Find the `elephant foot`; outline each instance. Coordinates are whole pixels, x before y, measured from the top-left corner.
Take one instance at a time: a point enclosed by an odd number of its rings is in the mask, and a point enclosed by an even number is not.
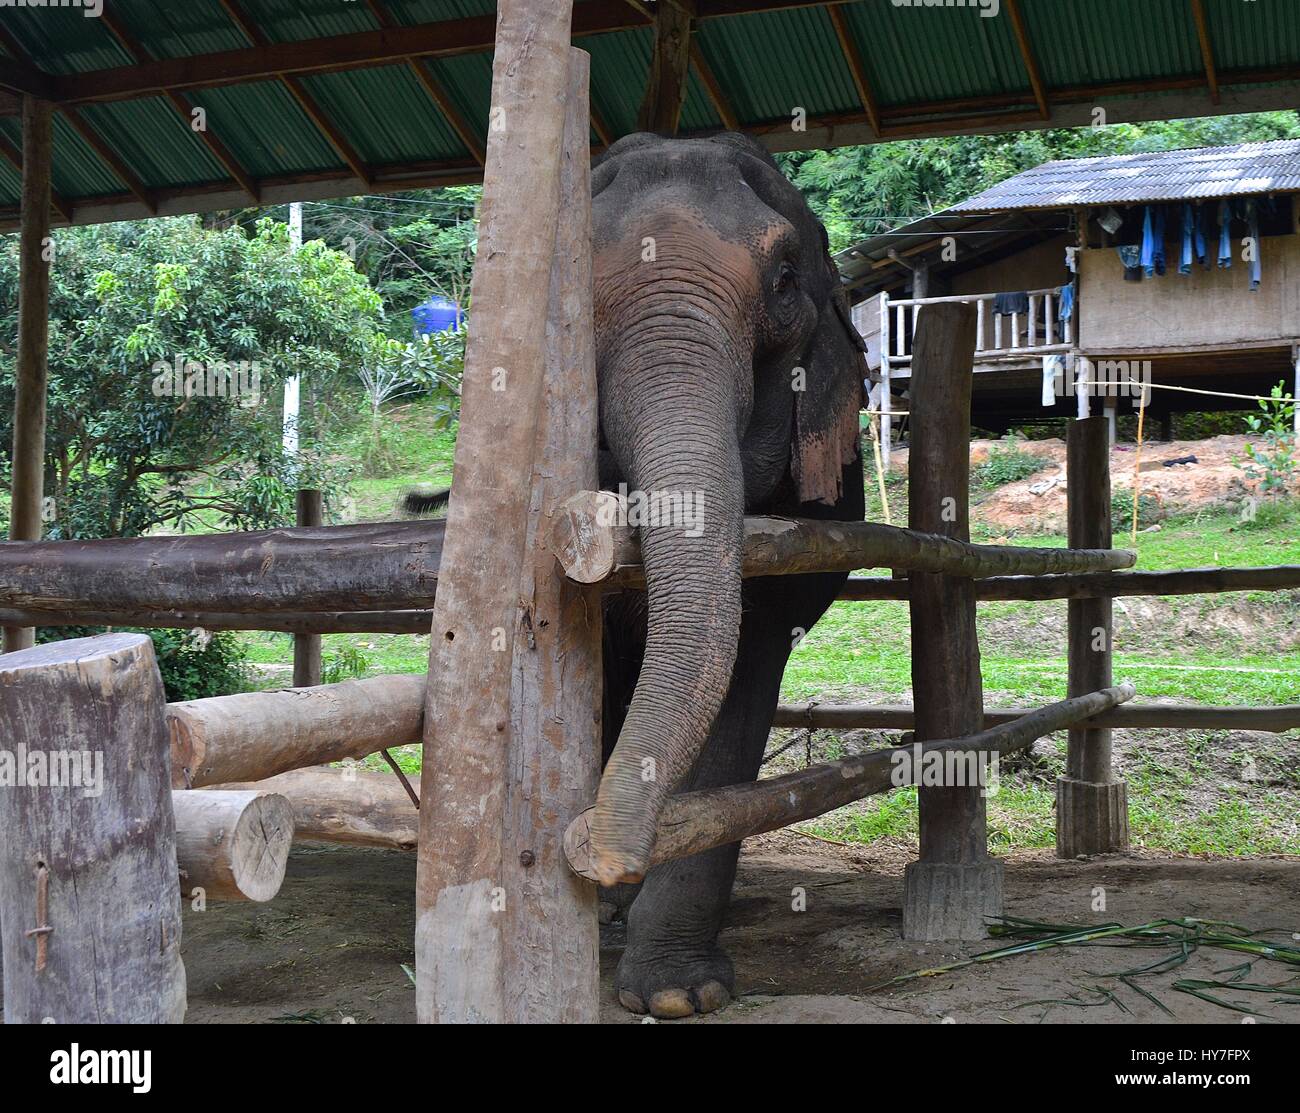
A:
[[[734,989],[734,971],[730,958],[719,948],[714,946],[695,954],[674,954],[670,956],[652,956],[626,951],[617,970],[615,984],[620,1004],[630,1012],[662,1019],[676,1019],[715,1011],[730,1003]]]

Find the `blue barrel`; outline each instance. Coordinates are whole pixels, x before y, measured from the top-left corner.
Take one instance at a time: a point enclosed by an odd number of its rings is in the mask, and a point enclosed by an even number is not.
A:
[[[415,336],[419,336],[455,330],[462,324],[463,316],[460,308],[455,302],[439,297],[432,297],[412,310]]]

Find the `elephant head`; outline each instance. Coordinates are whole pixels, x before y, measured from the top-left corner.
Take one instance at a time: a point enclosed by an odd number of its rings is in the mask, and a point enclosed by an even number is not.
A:
[[[605,768],[591,827],[594,869],[603,884],[639,880],[647,868],[663,801],[697,759],[731,681],[740,630],[743,520],[746,511],[773,510],[796,514],[800,505],[840,500],[843,470],[859,452],[858,417],[865,363],[822,225],[761,146],[739,134],[678,141],[640,133],[616,142],[593,170],[595,313],[602,441],[619,479],[640,496],[671,507],[679,497],[697,511],[693,520],[642,523],[641,541],[648,591],[648,631],[641,672],[616,746]]]

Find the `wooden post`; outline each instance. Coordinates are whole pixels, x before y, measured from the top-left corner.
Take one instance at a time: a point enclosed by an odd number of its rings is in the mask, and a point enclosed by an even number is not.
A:
[[[1125,849],[1129,840],[1126,785],[1113,779],[1111,764],[1112,734],[1110,728],[1070,730],[1066,772],[1057,783],[1056,844],[1058,857],[1067,858]],[[1105,416],[1070,423],[1067,438],[1069,544],[1092,542],[1109,545],[1113,535],[1109,436]],[[1073,600],[1068,603],[1068,694],[1074,696],[1112,685],[1113,603],[1109,597]]]
[[[893,418],[892,417],[892,382],[890,314],[889,296],[887,291],[880,294],[880,309],[881,317],[880,340],[881,363],[880,428],[880,448],[883,471],[887,474],[891,471]]]
[[[8,776],[0,795],[0,909],[7,1023],[180,1023],[185,1013],[185,976],[180,956],[181,927],[177,862],[162,684],[150,639],[141,634],[113,634],[48,644],[0,658],[0,776]],[[40,788],[34,778],[42,768],[49,772]]]
[[[970,417],[975,341],[974,306],[946,303],[925,307],[918,322],[912,367],[909,505],[911,527],[969,542],[969,481]],[[987,936],[985,917],[1000,915],[1002,904],[1002,865],[987,854],[986,803],[978,785],[920,787],[920,860],[906,867],[904,900],[904,937],[913,940],[981,939]],[[961,738],[979,733],[983,726],[983,698],[973,581],[915,572],[910,576],[913,680],[917,742]]]
[[[686,97],[691,58],[691,13],[694,8],[694,0],[661,0],[655,10],[653,23],[654,39],[647,85],[637,119],[637,129],[670,136],[677,134],[682,109]]]
[[[11,479],[10,540],[39,540],[42,530],[47,377],[52,137],[51,104],[28,95],[23,97],[22,114],[23,155],[19,260],[19,306]],[[3,636],[5,653],[34,646],[35,629],[6,627]]]
[[[417,1016],[423,1022],[595,1019],[596,1004],[595,895],[561,883],[563,827],[594,789],[596,770],[581,767],[598,747],[599,672],[591,615],[581,627],[546,581],[559,575],[546,555],[542,500],[573,493],[595,456],[594,412],[578,402],[594,395],[590,350],[589,189],[580,169],[588,159],[587,59],[570,51],[571,0],[539,5],[522,0],[500,2],[479,249],[472,290],[475,309],[466,353],[461,425],[432,632],[422,780],[416,926]],[[588,353],[568,366],[554,364],[552,341],[565,334]],[[551,399],[565,410],[542,419],[544,372],[552,376]],[[547,331],[556,304],[569,307],[560,332]],[[591,705],[565,711],[560,702],[593,692]],[[562,468],[542,492],[533,491],[533,476]],[[565,240],[556,265],[560,207],[564,208]],[[561,198],[561,162],[571,195]],[[553,273],[565,281],[552,300]],[[546,455],[535,459],[539,438],[545,438]],[[597,609],[595,597],[576,602]]]
[[[322,680],[322,642],[320,634],[308,633],[294,634],[294,687],[299,688],[321,685]],[[318,490],[298,490],[295,497],[296,525],[300,527],[319,527],[324,524],[323,505],[323,493]]]
[[[1294,381],[1292,396],[1294,407],[1294,430],[1298,449],[1300,446],[1300,345],[1293,347]]]

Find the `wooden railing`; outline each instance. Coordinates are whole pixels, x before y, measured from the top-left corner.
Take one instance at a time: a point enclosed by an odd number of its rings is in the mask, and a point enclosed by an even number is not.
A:
[[[920,309],[925,306],[949,303],[974,304],[976,311],[976,367],[993,360],[1069,353],[1075,348],[1074,314],[1063,322],[1056,319],[1064,286],[1028,292],[1028,312],[1001,315],[994,312],[998,293],[891,300],[887,292],[880,295],[881,410],[880,445],[884,466],[888,469],[891,450],[893,420],[892,413],[891,381],[897,371],[910,378],[912,360],[911,345]]]

